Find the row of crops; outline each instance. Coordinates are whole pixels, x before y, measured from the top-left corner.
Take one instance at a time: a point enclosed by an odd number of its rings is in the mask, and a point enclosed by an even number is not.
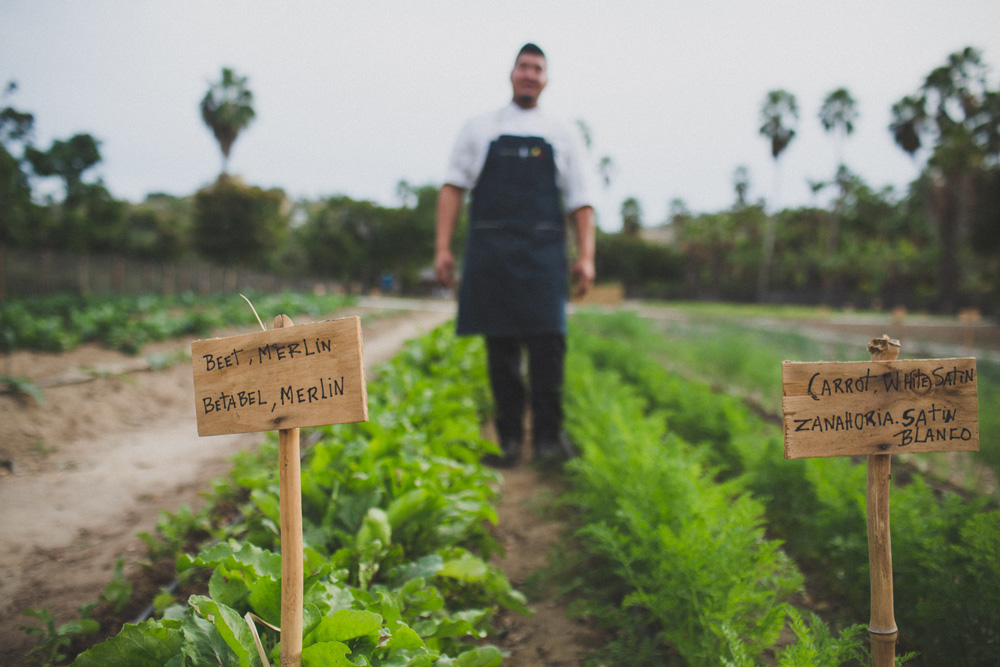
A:
[[[575,601],[572,608],[608,629],[611,642],[594,656],[593,664],[678,665],[831,665],[866,664],[868,593],[864,466],[845,459],[783,460],[780,428],[749,410],[744,402],[664,369],[660,334],[637,315],[584,315],[574,319],[567,379],[567,427],[583,455],[567,465],[565,498],[573,526],[551,574]],[[479,436],[490,409],[482,346],[475,340],[457,339],[445,327],[411,344],[369,382],[370,423],[308,430],[318,441],[306,449],[302,470],[306,555],[305,665],[499,665],[504,656],[489,644],[490,618],[500,606],[525,612],[524,599],[489,562],[498,476],[478,462],[495,447]],[[157,535],[146,537],[153,552],[175,558],[185,593],[158,596],[154,618],[132,626],[78,656],[74,665],[262,665],[246,616],[249,612],[271,625],[279,624],[280,570],[276,439],[259,451],[242,455],[196,518],[188,510],[162,519]],[[1000,513],[991,499],[935,491],[916,473],[893,487],[892,516],[897,619],[901,650],[920,652],[911,664],[994,664],[1000,627]],[[280,635],[259,622],[261,649],[273,664],[278,658]],[[236,506],[235,518],[215,522],[218,508]],[[212,538],[193,548],[188,540],[195,531]]]
[[[859,315],[857,319],[869,321],[870,335],[859,342],[843,337],[816,338],[796,331],[797,323],[806,320],[817,322],[836,320],[837,314],[802,308],[785,308],[769,311],[758,308],[701,304],[673,305],[668,309],[652,307],[646,308],[657,336],[646,337],[644,347],[666,366],[686,375],[694,374],[726,392],[743,397],[770,415],[781,416],[782,387],[780,366],[783,360],[814,361],[868,361],[867,339],[880,336],[888,329],[901,338],[902,348],[900,358],[911,359],[957,356],[977,356],[979,415],[982,447],[979,453],[958,459],[945,453],[902,455],[901,460],[921,468],[937,478],[949,479],[969,491],[994,493],[1000,472],[1000,391],[1000,365],[995,354],[977,354],[967,344],[951,351],[927,349],[934,341],[910,339],[906,329],[894,324],[888,316]]]
[[[181,337],[203,337],[221,328],[237,325],[244,327],[254,322],[254,314],[245,300],[228,295],[204,296],[190,293],[175,296],[77,295],[66,294],[10,300],[0,303],[0,353],[26,349],[51,352],[67,351],[89,342],[128,353],[136,353],[148,343]],[[247,295],[259,313],[302,313],[315,316],[335,311],[349,302],[346,297],[335,295],[309,295],[291,292]]]
[[[498,649],[481,643],[498,605],[525,612],[524,599],[487,560],[495,548],[487,527],[495,521],[497,474],[477,463],[481,456],[497,449],[479,436],[486,402],[481,351],[441,331],[413,345],[378,372],[378,380],[369,386],[370,423],[309,430],[319,441],[308,448],[302,467],[303,513],[305,553],[304,665],[489,666],[502,662]],[[273,439],[259,452],[240,456],[229,479],[215,485],[215,499],[203,512],[226,500],[239,499],[239,517],[214,531],[214,538],[194,554],[181,554],[176,562],[182,577],[211,572],[205,592],[182,600],[160,597],[157,617],[131,626],[78,656],[74,666],[259,665],[258,648],[245,616],[250,612],[269,625],[280,625],[279,499],[276,444]],[[272,664],[278,661],[280,634],[260,623],[261,649]],[[180,538],[162,521],[160,548],[169,550]]]
[[[613,655],[644,655],[650,664],[667,663],[673,654],[689,665],[750,665],[774,647],[786,615],[799,643],[780,654],[779,664],[836,664],[859,651],[852,628],[836,637],[818,624],[811,613],[785,604],[801,586],[802,571],[808,573],[808,598],[832,607],[841,622],[868,621],[869,598],[865,506],[866,469],[847,458],[783,460],[781,427],[758,417],[736,398],[711,392],[705,384],[682,379],[637,350],[653,350],[651,326],[634,315],[577,319],[568,412],[574,438],[587,454],[571,466],[574,492],[571,501],[583,511],[577,553],[593,575],[574,582],[587,611],[622,632]],[[896,616],[902,649],[920,652],[917,664],[994,665],[1000,650],[1000,514],[993,499],[936,492],[918,474],[893,487],[892,536]]]

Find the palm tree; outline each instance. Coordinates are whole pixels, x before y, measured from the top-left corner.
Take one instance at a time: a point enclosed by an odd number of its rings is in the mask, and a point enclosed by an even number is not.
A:
[[[926,132],[927,118],[924,99],[912,96],[906,96],[893,105],[891,109],[892,121],[889,128],[893,135],[896,144],[913,158],[922,145],[920,135]]]
[[[625,236],[636,237],[640,234],[643,224],[642,219],[643,215],[641,206],[638,200],[634,197],[629,197],[621,204],[622,231]]]
[[[983,140],[996,130],[988,108],[993,92],[987,89],[986,76],[987,69],[977,48],[968,47],[950,55],[946,64],[933,69],[915,95],[906,96],[893,105],[890,129],[897,144],[913,157],[925,142],[933,143],[927,167],[933,175],[930,202],[940,235],[941,255],[939,297],[944,308],[951,309],[954,305],[958,281],[957,255],[960,231],[968,227],[975,192],[973,185],[974,175],[988,159],[989,141]]]
[[[737,199],[736,204],[736,209],[741,210],[747,206],[747,196],[749,191],[750,183],[749,168],[745,165],[738,165],[734,171],[733,176],[733,184]]]
[[[401,207],[405,209],[410,207],[417,199],[415,188],[405,179],[401,179],[396,183],[395,193],[399,200]]]
[[[787,147],[796,134],[794,126],[798,119],[798,107],[795,95],[783,89],[776,89],[768,92],[762,105],[760,115],[762,122],[759,132],[770,140],[772,157],[777,161],[781,154]]]
[[[613,160],[610,156],[606,155],[599,159],[597,167],[597,171],[605,188],[609,188],[615,172],[615,166]],[[577,119],[576,124],[579,131],[585,147],[588,152],[593,149],[593,133],[588,123],[582,119]]]
[[[616,167],[613,160],[610,156],[605,155],[599,160],[598,167],[598,173],[605,188],[609,188],[616,172]]]
[[[824,100],[819,113],[819,118],[826,133],[836,135],[836,159],[837,165],[834,181],[839,187],[833,215],[827,216],[828,224],[826,243],[826,251],[830,257],[837,251],[840,220],[843,214],[847,193],[849,172],[844,164],[843,157],[843,146],[845,141],[853,132],[858,113],[855,100],[846,88],[841,87],[830,92]],[[823,280],[827,301],[832,297],[833,285],[830,276],[824,276]]]
[[[223,156],[222,173],[226,173],[231,148],[240,132],[248,126],[255,116],[253,105],[253,95],[247,86],[247,77],[238,77],[232,68],[223,68],[221,80],[211,86],[199,105],[203,120],[213,133],[218,142]]]
[[[826,133],[837,133],[837,158],[838,168],[843,162],[842,153],[844,140],[852,134],[854,129],[854,123],[858,117],[855,100],[846,88],[840,87],[829,93],[825,99],[819,113],[819,118]]]
[[[588,123],[582,119],[577,119],[576,124],[579,131],[585,147],[588,151],[592,149],[593,137],[592,132]]]
[[[758,299],[762,299],[767,289],[775,239],[777,206],[779,201],[780,183],[779,158],[788,146],[796,134],[794,126],[798,119],[798,107],[796,97],[791,93],[783,89],[776,89],[768,92],[761,107],[760,117],[762,122],[759,132],[770,140],[772,156],[775,162],[775,205],[771,215],[767,219],[764,241],[763,255],[758,276]]]

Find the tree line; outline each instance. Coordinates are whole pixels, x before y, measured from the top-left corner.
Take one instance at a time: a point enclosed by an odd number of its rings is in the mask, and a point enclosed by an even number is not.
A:
[[[680,200],[672,202],[665,230],[670,239],[653,241],[637,199],[630,197],[621,204],[621,232],[598,232],[596,260],[599,280],[623,283],[627,294],[638,297],[824,303],[833,306],[897,306],[948,311],[972,305],[993,313],[1000,302],[1000,94],[979,51],[970,47],[951,55],[928,75],[922,85],[893,106],[890,131],[897,144],[921,165],[921,174],[904,193],[868,185],[842,161],[842,151],[858,119],[855,99],[845,87],[826,96],[818,120],[837,142],[837,163],[828,179],[810,184],[817,197],[830,197],[826,205],[768,211],[764,201],[749,202],[749,170],[737,166],[733,179],[735,201],[730,209],[693,215]],[[223,160],[218,180],[187,197],[153,192],[140,204],[118,200],[92,172],[102,159],[99,139],[83,133],[40,147],[33,143],[34,115],[10,105],[17,84],[9,84],[0,99],[0,259],[4,248],[54,248],[86,253],[110,252],[174,261],[199,257],[222,265],[337,280],[362,290],[380,285],[391,275],[394,288],[412,292],[427,287],[426,272],[432,259],[437,186],[398,182],[398,206],[383,206],[338,195],[315,201],[291,201],[283,190],[254,187],[227,173],[230,150],[255,117],[248,79],[225,67],[200,102],[201,117],[218,142]],[[776,170],[796,135],[799,113],[796,95],[784,89],[768,91],[760,107],[760,134],[767,139]],[[603,156],[595,166],[606,186],[614,176],[612,158]],[[589,146],[589,127],[579,124]]]
[[[902,306],[948,312],[972,306],[995,314],[1000,306],[1000,91],[978,49],[969,47],[951,54],[928,74],[919,88],[892,105],[889,130],[896,144],[921,166],[920,174],[903,194],[888,188],[874,189],[843,163],[842,151],[858,117],[855,100],[846,88],[838,88],[825,97],[818,116],[821,124],[837,141],[837,163],[829,179],[809,183],[814,194],[833,193],[828,205],[766,212],[763,201],[751,205],[746,198],[750,174],[741,166],[734,175],[736,202],[731,210],[693,216],[679,207],[670,215],[686,294],[699,298],[796,302],[885,307]],[[782,156],[795,137],[799,115],[796,95],[782,88],[767,92],[760,109],[760,134],[766,138],[777,170]]]
[[[8,84],[0,101],[6,105],[0,110],[0,268],[4,250],[21,248],[67,250],[85,254],[111,253],[176,262],[201,259],[227,267],[247,268],[290,276],[307,275],[340,281],[361,290],[383,283],[383,276],[392,275],[395,288],[417,290],[420,270],[429,264],[433,255],[435,186],[414,187],[402,180],[398,186],[399,207],[385,207],[339,195],[319,201],[291,201],[282,189],[265,189],[249,185],[226,171],[233,144],[255,117],[248,78],[224,67],[218,82],[212,84],[199,105],[203,121],[219,143],[223,168],[215,182],[186,197],[153,192],[138,204],[116,199],[101,180],[90,176],[102,159],[100,141],[86,132],[54,141],[46,148],[33,143],[34,115],[6,103],[16,92],[16,82]]]

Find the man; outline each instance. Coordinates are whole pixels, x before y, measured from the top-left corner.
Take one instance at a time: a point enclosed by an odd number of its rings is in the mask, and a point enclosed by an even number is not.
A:
[[[576,295],[584,295],[594,282],[594,212],[591,201],[591,177],[576,127],[553,120],[538,109],[538,100],[548,81],[546,56],[535,44],[525,44],[517,56],[511,75],[512,101],[501,109],[472,119],[464,125],[455,144],[438,202],[435,268],[438,279],[450,287],[454,282],[455,261],[449,246],[466,190],[471,189],[468,233],[459,292],[458,335],[485,335],[492,392],[497,411],[497,429],[503,454],[500,465],[512,466],[520,459],[527,390],[521,375],[522,349],[527,349],[532,416],[532,438],[536,460],[544,464],[556,463],[571,454],[562,432],[562,396],[569,273],[574,281]],[[569,271],[565,228],[566,211],[577,233],[577,258]]]

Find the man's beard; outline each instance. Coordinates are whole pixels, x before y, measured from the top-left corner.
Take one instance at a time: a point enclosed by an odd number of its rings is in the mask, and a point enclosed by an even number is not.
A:
[[[529,108],[535,106],[537,102],[537,96],[528,94],[524,94],[514,97],[515,103],[523,108]]]

